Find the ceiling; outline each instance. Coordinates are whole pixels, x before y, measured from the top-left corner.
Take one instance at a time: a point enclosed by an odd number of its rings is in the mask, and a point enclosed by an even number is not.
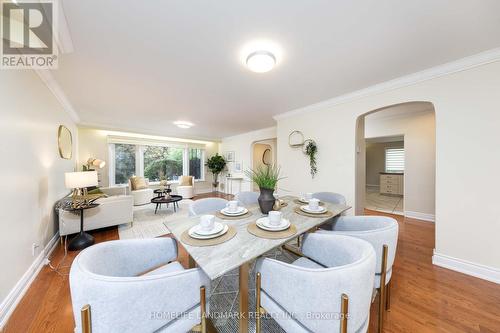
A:
[[[247,1],[222,0],[206,1],[65,0],[63,5],[75,52],[60,55],[58,69],[53,71],[53,75],[84,124],[115,129],[136,131],[162,135],[214,139],[275,125],[272,116],[376,84],[500,46],[500,0],[461,1],[451,0],[402,1],[398,0],[318,1],[261,0]],[[265,38],[280,45],[282,52],[277,67],[271,72],[260,74],[251,72],[241,64],[241,51],[246,42]],[[196,124],[191,129],[182,130],[171,124],[177,120],[187,120]]]

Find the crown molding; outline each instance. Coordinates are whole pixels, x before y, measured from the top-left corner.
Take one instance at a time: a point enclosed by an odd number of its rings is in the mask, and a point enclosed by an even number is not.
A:
[[[408,86],[447,75],[463,71],[479,66],[498,61],[500,60],[500,48],[496,48],[484,52],[447,63],[421,71],[381,83],[359,90],[301,108],[296,109],[273,116],[274,119],[278,121],[289,117],[305,113],[338,105],[361,98]]]
[[[62,89],[55,79],[49,70],[36,69],[35,71],[40,78],[57,99],[63,108],[69,115],[75,123],[80,123],[80,118],[78,114],[75,110],[70,102],[64,93]]]

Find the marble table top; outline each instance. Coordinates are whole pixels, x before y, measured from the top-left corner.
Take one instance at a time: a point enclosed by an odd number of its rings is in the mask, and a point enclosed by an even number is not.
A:
[[[165,226],[170,230],[177,241],[181,243],[188,253],[198,265],[212,280],[239,266],[260,256],[272,249],[281,246],[290,240],[307,231],[322,224],[330,218],[309,217],[297,214],[293,211],[296,204],[292,201],[295,197],[288,196],[280,198],[289,204],[281,209],[284,218],[289,219],[291,223],[295,225],[297,229],[297,234],[289,238],[277,239],[267,239],[258,237],[251,234],[247,231],[247,224],[253,222],[263,216],[258,206],[252,206],[246,207],[253,213],[249,217],[239,220],[223,220],[216,217],[217,222],[234,226],[237,231],[236,236],[227,242],[218,245],[201,247],[187,245],[181,241],[181,236],[184,231],[199,223],[199,217],[187,217],[164,222]],[[334,215],[338,215],[351,208],[350,206],[335,204],[325,203],[325,207],[334,213]]]

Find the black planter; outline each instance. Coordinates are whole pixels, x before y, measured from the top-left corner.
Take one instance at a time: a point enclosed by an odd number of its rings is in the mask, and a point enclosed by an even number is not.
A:
[[[262,213],[264,214],[268,214],[273,208],[275,202],[275,198],[273,194],[274,190],[273,189],[269,189],[261,188],[260,191],[260,195],[258,198],[258,202]]]

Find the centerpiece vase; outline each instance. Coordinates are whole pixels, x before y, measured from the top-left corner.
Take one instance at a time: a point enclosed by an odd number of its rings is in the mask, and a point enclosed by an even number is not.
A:
[[[258,202],[260,207],[260,209],[263,214],[267,214],[272,210],[276,200],[273,194],[274,193],[274,189],[272,189],[260,188],[260,194],[258,198]]]

